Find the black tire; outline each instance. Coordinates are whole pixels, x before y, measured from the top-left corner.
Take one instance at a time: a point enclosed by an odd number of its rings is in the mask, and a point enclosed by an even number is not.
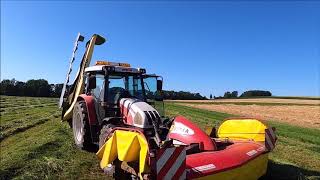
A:
[[[88,123],[88,116],[87,109],[86,105],[84,101],[77,101],[74,107],[73,114],[72,122],[73,134],[74,140],[77,147],[84,150],[91,150],[94,146],[94,144],[92,142],[89,124]]]
[[[99,140],[99,149],[105,144],[106,140],[106,139],[109,135],[112,130],[115,126],[111,124],[105,124],[107,125],[103,125],[100,131]]]
[[[114,126],[113,126],[110,124],[105,125],[107,124],[103,125],[100,131],[99,140],[99,149],[104,145],[106,141],[109,134]],[[107,176],[116,178],[115,173],[116,175],[115,169],[115,165],[111,165],[113,166],[105,168],[103,170],[104,172]]]

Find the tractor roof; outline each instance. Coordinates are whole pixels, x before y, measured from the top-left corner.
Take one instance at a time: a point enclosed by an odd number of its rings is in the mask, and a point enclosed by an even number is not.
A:
[[[103,68],[106,67],[113,67],[115,72],[132,73],[145,73],[145,69],[139,68],[134,68],[130,67],[130,64],[126,63],[119,63],[104,61],[97,61],[95,65],[85,68],[85,72],[96,72],[103,71]]]

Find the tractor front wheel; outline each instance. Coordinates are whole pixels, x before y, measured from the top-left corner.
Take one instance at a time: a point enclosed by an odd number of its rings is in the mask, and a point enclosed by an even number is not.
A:
[[[86,150],[91,150],[93,147],[94,146],[91,139],[90,128],[88,122],[88,115],[86,105],[84,101],[77,101],[74,107],[73,113],[72,124],[74,139],[76,146],[81,149]]]
[[[104,145],[106,141],[108,136],[110,135],[112,134],[110,134],[115,126],[111,124],[106,124],[104,125],[103,125],[100,132],[99,141],[99,149]]]

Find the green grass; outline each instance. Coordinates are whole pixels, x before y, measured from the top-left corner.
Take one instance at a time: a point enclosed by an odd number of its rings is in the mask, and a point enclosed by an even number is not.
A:
[[[1,96],[1,121],[0,126],[1,130],[0,147],[1,152],[0,179],[90,179],[101,179],[105,178],[99,166],[99,161],[95,154],[79,150],[74,145],[72,137],[72,131],[67,123],[62,123],[60,119],[60,112],[57,107],[57,99],[47,98],[34,98]],[[16,108],[21,106],[25,108]]]
[[[57,107],[57,99],[51,98],[37,98],[0,96],[0,104],[1,108],[0,116],[1,120],[0,126],[1,130],[0,147],[1,158],[0,165],[0,179],[106,179],[99,166],[99,161],[94,153],[87,152],[77,149],[74,145],[72,135],[72,131],[67,123],[61,122],[60,117],[60,112]],[[275,151],[270,154],[270,160],[268,172],[266,179],[296,179],[299,177],[305,177],[311,179],[320,179],[320,130],[316,129],[302,128],[285,124],[269,121],[269,124],[276,127],[279,138]],[[166,115],[171,116],[183,115],[195,122],[201,127],[210,126],[218,126],[223,119],[234,115],[186,107],[172,103],[166,103]]]

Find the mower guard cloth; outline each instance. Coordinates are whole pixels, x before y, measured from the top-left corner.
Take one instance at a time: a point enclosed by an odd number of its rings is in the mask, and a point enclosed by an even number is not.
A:
[[[120,161],[131,162],[139,160],[139,172],[140,174],[148,171],[148,168],[146,164],[146,161],[148,149],[148,145],[146,140],[144,136],[136,132],[127,131],[121,130],[115,130],[111,138],[108,139],[106,143],[102,146],[96,154],[101,160],[100,165],[102,169],[106,167],[109,163],[110,165],[117,157]]]
[[[197,180],[213,180],[211,179],[218,180],[227,180],[225,179],[234,180],[256,180],[258,179],[265,174],[266,174],[268,162],[268,154],[261,154],[261,155],[250,161],[240,166],[233,168],[228,169],[228,170],[213,174],[197,178]]]
[[[267,129],[267,126],[260,121],[256,119],[248,118],[235,118],[233,119],[228,119],[223,122],[220,126],[218,130],[217,136],[220,138],[227,138],[233,140],[253,140],[259,142],[264,142],[265,140],[265,129]]]

